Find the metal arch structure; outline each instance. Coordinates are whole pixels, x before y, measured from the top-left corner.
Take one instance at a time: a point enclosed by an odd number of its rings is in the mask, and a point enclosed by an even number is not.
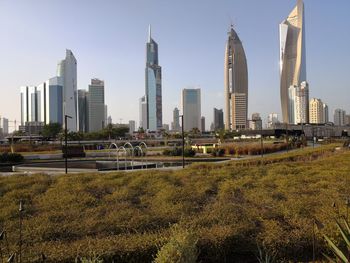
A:
[[[148,150],[147,144],[146,143],[142,141],[143,142],[140,142],[138,146],[139,146],[141,149],[143,145],[145,150],[145,151],[142,152],[146,154]]]
[[[111,158],[111,150],[113,149],[112,146],[115,146],[115,148],[113,148],[117,150],[116,153],[117,151],[117,156],[118,154],[118,149],[119,149],[116,143],[111,143],[109,146],[109,151],[110,149],[109,154],[109,158]],[[118,156],[117,157],[118,160]]]
[[[126,142],[123,147],[125,148],[123,149],[125,149],[130,147],[131,151],[131,165],[133,171],[133,166],[134,152],[134,148],[130,142]]]
[[[141,157],[140,155],[141,163],[141,169],[143,169],[143,158],[142,160],[143,156],[143,151],[141,147],[139,146],[135,146],[133,150],[133,151],[137,150],[141,152]]]
[[[117,150],[117,170],[119,170],[119,151],[123,150],[125,154],[124,159],[125,166],[124,167],[126,171],[126,159],[127,151],[125,147],[124,146],[120,146]]]

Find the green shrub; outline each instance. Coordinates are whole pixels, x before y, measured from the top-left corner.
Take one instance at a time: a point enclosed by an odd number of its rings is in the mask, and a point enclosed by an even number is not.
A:
[[[24,159],[22,155],[17,153],[9,153],[5,152],[5,153],[0,154],[0,163],[19,163],[23,161]]]
[[[154,263],[194,263],[197,261],[198,253],[197,247],[196,245],[198,240],[192,230],[188,230],[184,228],[182,228],[178,225],[174,225],[171,230],[171,235],[167,243],[164,244],[158,252],[154,261]]]
[[[215,157],[221,157],[225,155],[225,149],[221,148],[215,148],[214,150],[213,148],[212,155]]]
[[[172,149],[166,149],[163,151],[163,155],[168,156],[182,156],[182,148],[176,147]],[[196,153],[195,150],[194,150],[190,148],[185,148],[184,155],[186,157],[191,157],[195,156]]]

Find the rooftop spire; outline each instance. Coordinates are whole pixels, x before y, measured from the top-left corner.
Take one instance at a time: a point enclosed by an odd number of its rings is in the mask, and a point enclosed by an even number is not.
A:
[[[151,24],[149,24],[149,31],[148,42],[151,42]]]

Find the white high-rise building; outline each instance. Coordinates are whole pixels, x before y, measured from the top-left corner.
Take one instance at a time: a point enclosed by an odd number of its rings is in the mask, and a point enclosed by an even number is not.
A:
[[[0,118],[0,136],[5,135],[7,135],[9,132],[9,120],[6,118],[1,118],[1,115]]]
[[[136,122],[134,120],[130,120],[129,123],[129,133],[131,134],[135,131],[136,127]]]
[[[64,124],[63,107],[63,79],[60,77],[53,77],[45,82],[45,100],[40,103],[44,105],[41,108],[41,112],[45,119],[38,120],[47,124],[50,123],[57,123]]]
[[[172,130],[175,131],[180,131],[180,120],[179,109],[176,107],[173,111],[173,115]]]
[[[324,105],[321,99],[313,98],[310,100],[309,107],[309,113],[310,123],[315,124],[321,124],[325,123],[324,118],[324,114],[323,105]]]
[[[289,117],[290,117],[289,122],[290,124],[294,124],[309,123],[309,90],[308,83],[304,81],[298,86],[292,85],[289,89],[289,107],[290,105],[289,114],[290,112]]]
[[[268,118],[267,127],[270,128],[270,129],[275,127],[275,124],[279,123],[278,116],[278,114],[276,113],[270,113],[268,116]]]
[[[259,113],[253,113],[251,117],[251,119],[249,123],[249,128],[253,130],[262,130],[262,120]]]
[[[337,126],[344,126],[345,124],[345,117],[346,113],[345,110],[339,109],[335,109],[334,112],[334,125]]]
[[[139,101],[139,112],[140,124],[139,126],[145,130],[147,130],[147,125],[148,127],[147,120],[147,103],[146,96],[143,96]]]
[[[201,91],[198,87],[198,89],[183,89],[182,91],[182,95],[181,99],[182,103],[182,110],[184,121],[184,130],[186,131],[190,131],[195,128],[196,128],[201,131]]]
[[[92,78],[91,83],[89,86],[88,97],[88,105],[89,127],[88,131],[91,132],[98,131],[104,128],[105,116],[105,110],[104,85],[104,81],[97,79],[93,79]]]
[[[294,123],[299,120],[293,121],[293,107],[288,103],[292,102],[289,98],[289,88],[292,86],[299,86],[303,81],[307,81],[306,74],[306,62],[305,39],[304,7],[303,0],[297,0],[297,4],[285,20],[279,25],[280,37],[280,90],[282,113],[283,123]],[[295,117],[301,117],[300,115]]]
[[[324,103],[323,106],[323,114],[324,122],[327,123],[329,122],[329,114],[328,105]]]
[[[57,76],[62,77],[63,81],[63,116],[67,115],[71,117],[68,121],[67,125],[68,130],[73,131],[77,131],[78,116],[77,95],[77,61],[73,54],[71,50],[66,50],[66,58],[58,63],[57,72]]]
[[[54,77],[36,86],[21,87],[21,125],[25,127],[26,123],[35,122],[47,124],[52,123],[58,123],[63,124],[63,82],[62,78],[58,77]]]
[[[224,90],[225,104],[224,115],[225,129],[227,130],[246,129],[248,124],[247,121],[248,117],[248,72],[246,56],[242,43],[232,25],[228,33],[228,37],[225,50],[224,75]]]

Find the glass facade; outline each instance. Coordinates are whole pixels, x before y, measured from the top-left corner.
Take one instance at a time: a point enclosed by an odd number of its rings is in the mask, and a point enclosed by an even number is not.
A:
[[[147,129],[153,131],[157,130],[162,129],[162,90],[161,79],[162,81],[161,72],[161,68],[158,64],[158,46],[156,42],[149,36],[149,40],[146,46],[146,58],[145,81],[146,88],[145,86],[147,109]]]

